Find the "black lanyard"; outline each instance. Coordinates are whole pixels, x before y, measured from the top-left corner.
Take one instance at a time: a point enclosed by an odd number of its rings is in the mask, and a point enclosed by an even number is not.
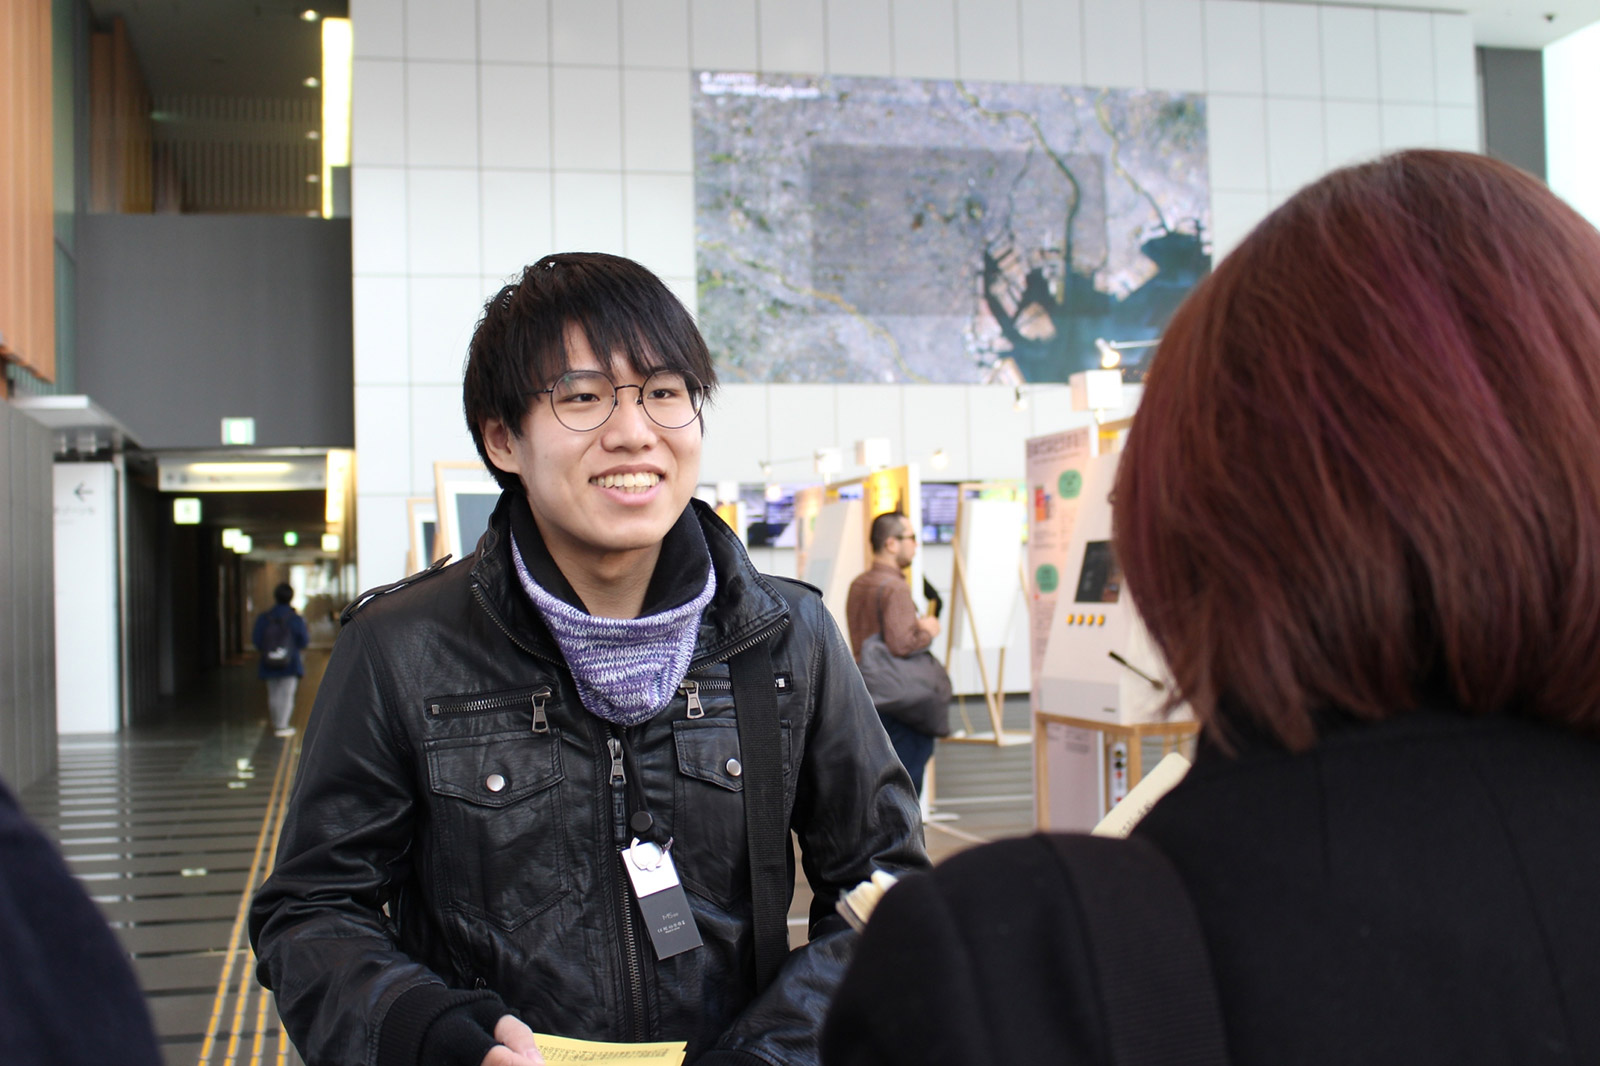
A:
[[[619,738],[621,742],[627,804],[627,831],[632,837],[665,847],[667,839],[665,832],[651,812],[637,765],[631,746],[628,742],[628,730],[624,727]]]

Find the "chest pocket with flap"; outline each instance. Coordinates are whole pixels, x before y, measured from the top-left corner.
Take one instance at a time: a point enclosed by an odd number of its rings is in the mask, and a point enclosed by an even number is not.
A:
[[[466,913],[512,930],[553,904],[569,887],[569,864],[559,784],[563,781],[559,730],[534,734],[525,729],[478,736],[437,738],[424,743],[437,830],[435,839],[443,856],[442,879],[448,887],[450,905]]]
[[[748,895],[750,888],[744,805],[744,774],[736,721],[725,717],[673,722],[678,773],[674,785],[674,855],[679,875],[688,889],[726,906]],[[780,748],[783,760],[784,796],[791,793],[790,722],[780,721]]]

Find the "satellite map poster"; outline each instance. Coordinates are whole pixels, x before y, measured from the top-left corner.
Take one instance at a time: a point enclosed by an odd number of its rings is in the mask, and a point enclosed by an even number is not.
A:
[[[1035,85],[855,77],[815,77],[703,71],[692,75],[699,320],[724,382],[1064,382],[1073,372],[1101,366],[1096,339],[1115,344],[1154,340],[1183,296],[1210,270],[1210,218],[1204,97],[1198,94]],[[1144,349],[1129,349],[1127,362],[1137,362]]]

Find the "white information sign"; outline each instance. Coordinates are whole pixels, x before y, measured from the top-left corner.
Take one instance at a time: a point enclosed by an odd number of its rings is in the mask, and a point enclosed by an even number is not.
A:
[[[57,725],[61,734],[116,732],[121,724],[118,609],[117,520],[118,471],[109,463],[58,463],[54,465],[54,516]]]
[[[1042,726],[1042,743],[1039,769],[1044,779],[1042,788],[1037,791],[1041,809],[1035,813],[1040,830],[1083,832],[1094,827],[1104,807],[1103,740],[1099,732],[1056,721],[1043,721]]]

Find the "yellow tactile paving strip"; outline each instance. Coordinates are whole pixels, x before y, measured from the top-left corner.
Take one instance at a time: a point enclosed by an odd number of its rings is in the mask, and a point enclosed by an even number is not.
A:
[[[246,939],[246,921],[252,894],[269,873],[287,808],[288,796],[300,750],[299,734],[289,740],[279,761],[245,886],[242,892],[226,951],[226,962],[220,975],[210,1017],[196,1066],[238,1066],[245,1020],[252,998],[258,1002],[249,1058],[250,1066],[262,1066],[268,1026],[269,996],[254,978],[255,956]],[[228,987],[237,964],[241,962],[232,1018],[223,1058],[217,1059],[219,1029],[229,997]],[[286,1063],[291,1047],[286,1033],[274,1014],[272,1027],[276,1045],[274,1060],[281,1066]]]

